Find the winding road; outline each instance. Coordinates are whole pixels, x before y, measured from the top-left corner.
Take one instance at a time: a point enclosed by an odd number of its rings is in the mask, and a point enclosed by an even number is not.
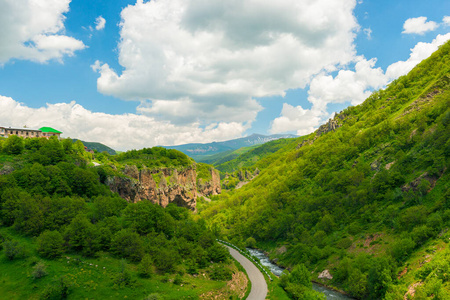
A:
[[[228,248],[231,255],[243,266],[247,273],[252,285],[250,293],[246,300],[264,300],[266,297],[268,289],[267,288],[267,284],[263,275],[261,272],[252,262],[242,255],[236,250],[228,246],[223,245]]]

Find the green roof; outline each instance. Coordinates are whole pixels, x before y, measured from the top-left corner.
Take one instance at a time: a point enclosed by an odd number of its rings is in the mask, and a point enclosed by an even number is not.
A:
[[[39,130],[45,133],[58,133],[60,134],[63,133],[50,127],[41,127]]]

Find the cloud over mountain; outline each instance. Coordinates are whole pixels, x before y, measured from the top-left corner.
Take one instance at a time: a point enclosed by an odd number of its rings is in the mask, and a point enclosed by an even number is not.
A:
[[[353,42],[358,25],[353,14],[356,0],[325,0],[311,1],[285,0],[265,2],[253,0],[227,1],[180,0],[156,0],[147,2],[140,1],[125,8],[122,12],[119,51],[119,62],[124,70],[120,73],[110,68],[108,64],[97,61],[93,68],[100,73],[97,83],[99,92],[128,100],[144,101],[140,110],[151,116],[162,116],[175,122],[194,122],[204,118],[214,120],[240,122],[252,121],[261,107],[253,98],[274,95],[283,95],[287,89],[304,88],[314,75],[324,70],[332,70],[351,61],[355,53]],[[182,118],[177,114],[184,109]],[[219,115],[218,110],[227,112]]]
[[[200,127],[198,123],[182,126],[177,126],[165,121],[159,121],[147,116],[134,114],[127,114],[115,115],[90,111],[73,101],[69,103],[48,104],[38,109],[31,108],[9,97],[0,96],[0,126],[22,127],[26,125],[32,128],[38,128],[44,126],[51,126],[63,132],[63,136],[81,139],[87,141],[92,141],[104,143],[118,150],[138,149],[160,145],[172,145],[195,142],[206,142],[221,141],[241,137],[247,128],[241,124],[235,122],[211,124],[205,128]]]

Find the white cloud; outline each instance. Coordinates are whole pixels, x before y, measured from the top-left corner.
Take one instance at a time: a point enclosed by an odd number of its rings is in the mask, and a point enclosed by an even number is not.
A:
[[[279,117],[272,122],[271,133],[279,133],[297,130],[297,134],[301,135],[306,134],[311,132],[331,116],[327,109],[327,105],[331,103],[350,103],[353,105],[357,105],[361,103],[370,95],[373,90],[379,89],[385,86],[391,81],[403,75],[405,75],[423,60],[427,58],[440,47],[439,46],[450,40],[450,33],[443,35],[439,35],[430,43],[419,42],[411,51],[409,59],[405,61],[399,61],[390,65],[385,72],[380,68],[375,68],[376,59],[367,60],[362,57],[355,57],[355,63],[354,70],[342,70],[334,77],[327,73],[323,72],[314,77],[311,82],[307,100],[313,104],[310,110],[304,109],[300,106],[294,107],[285,103],[283,109]]]
[[[444,16],[443,18],[443,22],[445,26],[450,26],[450,16]]]
[[[198,142],[222,141],[240,137],[248,127],[238,122],[224,122],[212,124],[205,128],[201,128],[198,123],[182,126],[177,126],[166,121],[158,121],[153,118],[142,115],[132,114],[113,115],[104,113],[95,113],[86,109],[73,101],[69,103],[48,104],[44,107],[38,108],[31,108],[8,97],[0,96],[0,126],[22,127],[26,125],[31,128],[39,128],[43,126],[51,126],[63,132],[63,136],[90,141],[100,142],[118,150],[137,149],[159,145],[171,145]]]
[[[209,115],[220,120],[242,122],[254,117],[261,107],[252,99],[272,95],[284,95],[287,89],[303,88],[309,83],[313,75],[325,70],[333,70],[352,61],[355,54],[354,43],[355,33],[359,28],[353,13],[356,0],[286,0],[272,1],[252,0],[230,1],[178,0],[155,0],[146,2],[140,1],[125,8],[121,14],[121,41],[119,45],[119,63],[124,69],[120,75],[106,64],[97,62],[94,68],[100,73],[97,83],[99,92],[128,100],[147,101],[143,110],[150,116],[162,115],[172,120],[180,121],[179,110],[185,103],[187,108],[182,117],[187,121],[198,120]],[[172,108],[167,101],[172,101]]]
[[[386,76],[381,68],[374,68],[377,59],[366,60],[364,57],[358,57],[355,66],[355,70],[341,70],[334,78],[330,75],[324,74],[320,74],[313,79],[310,86],[308,100],[313,104],[314,108],[318,109],[322,111],[326,111],[326,106],[330,103],[344,103],[349,102],[353,105],[357,105],[363,102],[371,93],[374,89],[378,89],[384,86],[387,82]]]
[[[101,16],[100,16],[96,18],[95,23],[96,24],[95,29],[98,30],[103,30],[105,28],[106,20]]]
[[[364,28],[363,31],[366,36],[368,40],[371,40],[372,36],[371,38],[372,31],[371,28]]]
[[[410,57],[405,61],[400,61],[392,64],[386,69],[386,74],[390,80],[395,79],[403,75],[405,75],[411,70],[419,63],[426,58],[427,58],[434,52],[442,45],[450,39],[450,33],[443,35],[438,35],[431,43],[427,43],[419,42],[411,51]]]
[[[274,134],[295,131],[297,135],[305,135],[310,133],[314,131],[326,114],[325,114],[319,110],[313,109],[304,109],[300,106],[295,107],[284,102],[280,116],[272,121],[270,132]]]
[[[39,1],[29,0],[18,1],[14,0],[2,0],[0,4],[0,27],[3,31],[0,35],[0,64],[4,64],[11,59],[18,59],[29,60],[43,63],[54,58],[61,61],[64,55],[73,55],[75,51],[83,49],[86,47],[83,42],[71,37],[64,35],[64,22],[65,18],[64,13],[68,13],[70,0],[43,0]]]
[[[402,33],[407,34],[417,34],[422,35],[427,32],[436,30],[439,26],[436,22],[432,21],[427,21],[427,17],[423,17],[411,18],[407,20],[406,20],[403,26],[404,30]]]
[[[298,135],[302,135],[310,133],[328,118],[332,115],[327,112],[327,105],[331,103],[350,103],[353,105],[357,105],[363,102],[371,93],[375,89],[383,87],[387,82],[387,78],[381,68],[375,68],[376,59],[367,60],[362,57],[356,57],[355,62],[354,71],[350,70],[342,70],[334,77],[328,74],[324,73],[319,74],[312,79],[308,93],[308,101],[314,104],[310,110],[304,109],[300,106],[294,107],[285,103],[280,116],[273,121],[270,130],[273,133],[279,133],[296,130]]]

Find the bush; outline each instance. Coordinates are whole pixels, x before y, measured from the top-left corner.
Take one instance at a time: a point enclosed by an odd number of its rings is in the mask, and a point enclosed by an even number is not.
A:
[[[153,262],[149,254],[145,254],[142,259],[139,265],[138,266],[138,274],[142,277],[150,278],[153,273]]]
[[[179,259],[179,255],[176,251],[167,249],[167,251],[159,251],[154,253],[154,263],[158,270],[164,273],[170,273],[174,271],[177,263]]]
[[[407,258],[412,251],[416,245],[414,241],[410,238],[408,237],[400,240],[396,242],[392,245],[391,252],[392,257],[396,259],[398,261],[400,261]]]
[[[345,238],[341,240],[337,243],[336,247],[340,249],[345,249],[349,248],[352,244],[352,240],[349,238]]]
[[[70,286],[68,279],[63,276],[62,276],[51,284],[47,286],[47,287],[43,292],[41,296],[42,299],[66,299],[69,294],[70,288],[69,290]]]
[[[143,258],[144,252],[143,243],[140,236],[135,232],[129,229],[125,229],[116,233],[113,238],[111,242],[111,251],[115,254],[119,256],[131,259],[133,261],[139,261]]]
[[[8,240],[3,242],[3,248],[5,252],[5,256],[10,260],[13,260],[18,258],[22,258],[26,256],[26,252],[22,245],[20,245],[17,241],[13,240]]]
[[[182,282],[182,276],[179,274],[177,274],[173,282],[175,285],[180,285]]]
[[[162,299],[160,295],[157,293],[153,293],[144,298],[144,300],[158,300]]]
[[[56,258],[60,256],[64,251],[64,241],[62,235],[57,231],[44,231],[37,239],[37,251],[42,257],[51,258]]]
[[[433,236],[433,233],[431,228],[430,228],[426,225],[420,225],[422,226],[415,227],[412,232],[411,235],[412,238],[416,245],[421,245],[425,243],[429,238]]]
[[[24,144],[23,139],[15,135],[11,135],[3,142],[2,151],[7,154],[9,154],[16,155],[21,154],[24,149]]]
[[[125,261],[123,260],[122,260],[120,269],[118,273],[113,277],[113,281],[114,285],[121,287],[129,286],[133,286],[136,280],[133,279],[130,272],[127,270],[126,266],[127,266]]]
[[[217,243],[214,243],[213,246],[209,247],[207,250],[208,256],[211,261],[216,262],[222,262],[226,261],[229,255],[229,253],[227,249],[224,246]]]
[[[256,248],[256,240],[252,237],[248,237],[250,238],[247,238],[245,243],[246,245],[246,247],[252,248]]]
[[[233,274],[231,270],[227,268],[223,265],[213,265],[210,272],[210,277],[212,280],[221,281],[228,281],[232,279],[232,274]]]
[[[47,275],[48,274],[46,270],[46,266],[43,262],[39,262],[33,267],[32,276],[34,279],[38,279]]]

